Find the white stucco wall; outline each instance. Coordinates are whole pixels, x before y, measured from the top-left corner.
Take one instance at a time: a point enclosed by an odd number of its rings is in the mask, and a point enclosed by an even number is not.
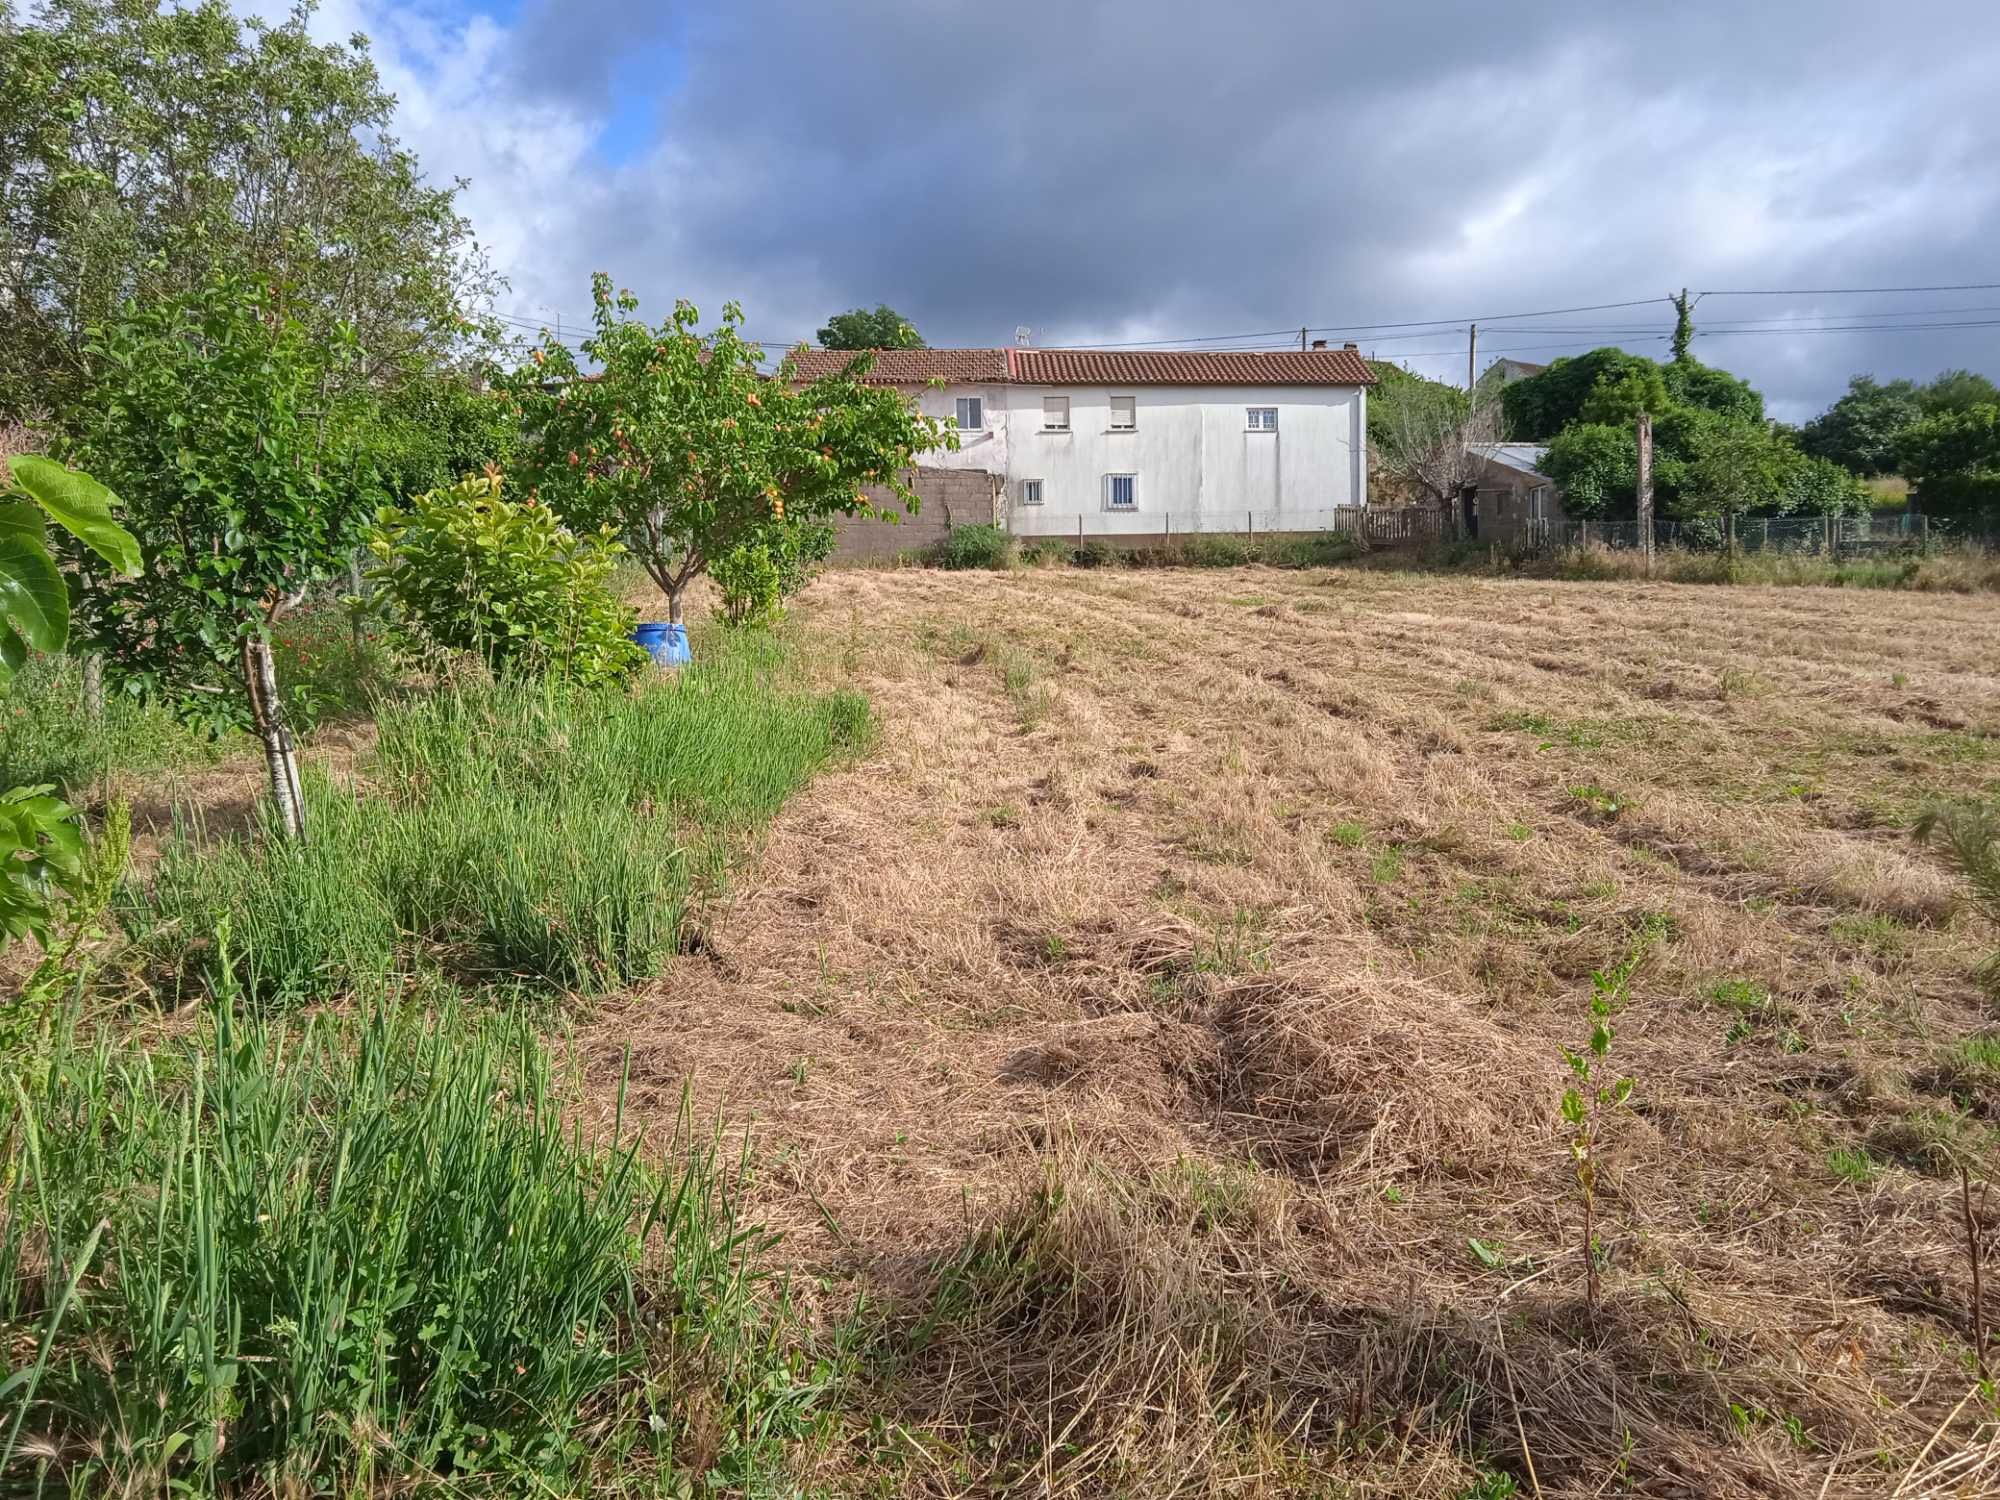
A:
[[[924,414],[940,417],[950,426],[955,417],[958,397],[979,397],[983,402],[984,431],[959,433],[959,451],[935,450],[922,455],[919,461],[925,467],[980,470],[1005,476],[1008,464],[1007,385],[962,385],[938,389],[927,387],[902,388]]]
[[[1364,390],[1351,387],[1156,387],[1110,388],[1001,385],[912,392],[923,411],[950,419],[958,396],[979,395],[984,403],[985,432],[961,435],[961,451],[926,458],[938,466],[982,469],[1004,476],[1011,529],[1022,535],[1108,534],[1329,529],[1335,508],[1366,504]],[[1136,475],[1134,508],[1111,511],[1105,499],[1105,475]],[[1067,434],[1043,430],[1043,397],[1068,396],[1071,420]],[[1134,397],[1136,426],[1127,432],[1110,428],[1111,397]],[[1277,431],[1249,431],[1247,412],[1252,406],[1278,409]],[[1020,504],[1022,480],[1042,480],[1042,505]]]

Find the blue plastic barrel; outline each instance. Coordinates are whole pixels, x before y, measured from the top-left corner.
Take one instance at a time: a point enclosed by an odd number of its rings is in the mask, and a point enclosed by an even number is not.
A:
[[[633,638],[650,656],[656,665],[663,668],[679,667],[690,663],[691,657],[686,629],[683,624],[664,622],[647,622],[637,624],[633,630]]]

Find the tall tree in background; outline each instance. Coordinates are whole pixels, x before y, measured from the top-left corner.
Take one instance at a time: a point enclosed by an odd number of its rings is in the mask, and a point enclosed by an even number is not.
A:
[[[307,34],[308,5],[277,26],[240,21],[221,0],[174,8],[155,0],[44,0],[26,20],[0,0],[0,415],[34,415],[63,406],[85,379],[85,330],[107,323],[128,298],[145,304],[188,292],[219,266],[284,287],[284,314],[313,339],[331,343],[344,325],[360,354],[346,378],[380,387],[451,361],[481,329],[470,318],[499,285],[455,205],[458,188],[428,185],[414,156],[388,134],[393,106],[360,35],[341,46],[319,46]]]
[[[884,349],[919,349],[927,347],[925,341],[910,322],[886,304],[879,304],[872,311],[858,308],[832,316],[816,335],[821,348],[840,350]]]
[[[1897,446],[1900,435],[1925,414],[1915,384],[1905,378],[1882,383],[1867,375],[1856,375],[1850,380],[1847,392],[1800,430],[1800,445],[1807,453],[1836,462],[1853,473],[1869,476],[1893,472],[1897,462]]]

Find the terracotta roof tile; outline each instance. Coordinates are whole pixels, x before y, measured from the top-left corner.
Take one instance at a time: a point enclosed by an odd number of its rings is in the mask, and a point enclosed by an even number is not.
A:
[[[1006,350],[1015,382],[1028,384],[1316,386],[1373,384],[1375,377],[1357,351],[1341,349],[1274,351],[1201,351],[1193,350],[1111,351],[1018,349]]]
[[[1268,351],[1211,351],[1189,350],[1117,351],[1007,348],[875,351],[875,365],[865,380],[879,385],[921,385],[935,379],[951,384],[986,383],[1123,386],[1159,385],[1328,386],[1375,384],[1375,375],[1357,352],[1347,349]],[[809,380],[840,372],[855,356],[855,352],[800,348],[791,353],[799,379]]]
[[[874,365],[865,382],[878,385],[923,385],[935,378],[951,384],[976,383],[1002,383],[1008,380],[1006,350],[996,348],[873,350]],[[804,381],[840,373],[860,351],[800,348],[790,352],[797,374]]]

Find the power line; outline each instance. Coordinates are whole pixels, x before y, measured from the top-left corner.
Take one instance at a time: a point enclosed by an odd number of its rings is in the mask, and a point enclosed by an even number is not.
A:
[[[1816,296],[1936,292],[1983,290],[2000,290],[2000,283],[1889,287],[1758,290],[1713,290],[1700,292],[1701,296]]]

